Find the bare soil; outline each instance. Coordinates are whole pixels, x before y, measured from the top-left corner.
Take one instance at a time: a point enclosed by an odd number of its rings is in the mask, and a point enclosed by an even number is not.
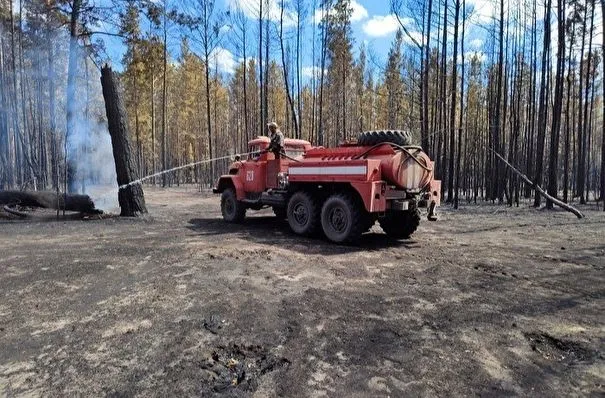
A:
[[[578,220],[567,212],[471,204],[458,211],[443,209],[438,223],[423,222],[412,239],[400,242],[388,240],[376,225],[357,247],[335,245],[320,239],[307,239],[291,234],[285,221],[274,218],[270,210],[250,214],[243,225],[227,225],[221,220],[218,197],[182,189],[145,189],[150,216],[143,219],[102,218],[54,220],[51,213],[39,212],[26,221],[0,220],[0,396],[26,395],[190,396],[264,397],[285,396],[333,397],[469,395],[602,396],[605,392],[605,213],[585,208],[586,219]]]

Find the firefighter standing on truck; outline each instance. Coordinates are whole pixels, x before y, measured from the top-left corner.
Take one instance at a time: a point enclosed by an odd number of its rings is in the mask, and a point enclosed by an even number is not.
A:
[[[283,133],[279,130],[279,126],[275,122],[271,122],[267,124],[270,134],[270,144],[267,150],[273,152],[276,159],[279,159],[284,147],[284,137]]]

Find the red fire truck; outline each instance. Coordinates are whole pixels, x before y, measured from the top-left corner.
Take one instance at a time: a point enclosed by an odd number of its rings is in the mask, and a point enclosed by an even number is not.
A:
[[[276,216],[286,218],[293,232],[307,236],[315,234],[321,230],[329,240],[339,243],[354,242],[377,221],[388,236],[397,239],[409,238],[420,223],[420,207],[427,207],[429,220],[435,220],[435,207],[440,204],[440,181],[434,179],[433,169],[434,163],[420,147],[410,145],[408,132],[390,130],[365,132],[360,134],[356,143],[346,143],[333,148],[314,147],[306,140],[286,139],[282,155],[277,160],[273,153],[267,151],[270,141],[268,137],[259,137],[248,142],[250,154],[246,160],[237,159],[230,167],[228,174],[220,177],[214,192],[221,194],[221,212],[226,222],[243,222],[247,209],[258,210],[271,206]]]

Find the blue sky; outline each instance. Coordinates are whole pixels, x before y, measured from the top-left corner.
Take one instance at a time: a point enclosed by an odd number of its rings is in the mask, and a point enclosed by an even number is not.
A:
[[[352,0],[351,4],[353,9],[351,24],[354,38],[354,50],[356,55],[361,44],[364,43],[369,52],[368,56],[372,64],[383,65],[398,27],[396,19],[390,13],[390,5],[388,0]],[[303,53],[301,64],[308,77],[311,72],[312,63],[311,50],[311,38],[313,26],[320,20],[321,15],[318,9],[313,9],[313,1],[304,1],[306,10],[302,23],[304,31]],[[249,30],[248,35],[251,39],[249,47],[256,48],[257,23],[253,17],[258,11],[258,0],[216,0],[217,11],[223,12],[229,9],[234,10],[240,10],[250,18]],[[221,72],[229,75],[237,62],[241,60],[230,41],[228,32],[216,52],[216,61]],[[125,49],[119,38],[104,36],[102,38],[106,47],[106,57],[110,59],[117,69],[121,69],[120,62]],[[169,39],[169,49],[173,58],[178,57],[180,39],[179,35],[184,33],[176,29],[171,29],[171,39]],[[271,0],[270,17],[275,23],[279,22],[281,0]],[[286,9],[293,10],[286,14],[293,20],[290,25],[294,24],[295,13],[293,9],[292,0],[286,0]],[[279,49],[276,45],[272,52],[272,57],[280,59]],[[293,30],[293,26],[286,26],[286,36],[289,30]],[[172,1],[168,0],[169,8]]]
[[[391,12],[389,0],[351,0],[352,14],[351,23],[354,39],[354,52],[357,54],[361,44],[365,44],[368,54],[369,67],[378,70],[383,67],[396,32],[400,24]],[[465,53],[484,53],[486,31],[485,26],[491,23],[496,2],[492,0],[466,0],[468,18],[465,45]],[[312,75],[311,38],[313,26],[321,19],[321,12],[313,7],[313,3],[319,4],[319,0],[303,0],[305,10],[302,20],[304,35],[301,62],[304,75],[308,78]],[[259,0],[216,0],[217,12],[223,12],[230,9],[240,11],[249,18],[249,53],[256,54],[256,45],[258,4]],[[235,66],[241,59],[229,38],[230,33],[226,31],[225,38],[216,50],[213,57],[218,66],[219,71],[225,75],[231,74]],[[422,42],[423,38],[420,29],[421,15],[415,15],[411,9],[405,7],[406,1],[421,4],[421,0],[403,0],[401,20],[417,41]],[[125,48],[118,38],[104,37],[108,56],[113,62],[117,69],[121,69],[120,61]],[[286,8],[286,37],[293,32],[296,15],[294,0],[285,0]],[[276,30],[281,10],[281,0],[269,0],[269,19],[276,24],[272,34],[277,44]],[[181,31],[172,28],[169,40],[169,51],[174,59],[178,58]],[[196,4],[195,0],[167,0],[169,9],[173,4],[181,4],[189,2]],[[279,46],[274,45],[271,54],[272,59],[280,60]],[[404,36],[407,45],[411,46],[411,40]],[[225,31],[230,28],[225,26]],[[436,8],[434,14],[436,19]]]

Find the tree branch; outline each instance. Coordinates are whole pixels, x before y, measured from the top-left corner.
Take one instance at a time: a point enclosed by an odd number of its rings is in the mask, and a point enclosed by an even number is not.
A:
[[[418,48],[421,52],[423,49],[423,45],[422,45],[415,39],[404,25],[401,20],[397,12],[394,12],[394,16],[395,15],[398,22],[403,31],[406,35]]]
[[[81,37],[89,37],[95,34],[105,35],[114,37],[118,37],[123,39],[127,39],[127,37],[126,36],[121,34],[108,32],[100,31],[87,31],[80,34],[78,35]]]

